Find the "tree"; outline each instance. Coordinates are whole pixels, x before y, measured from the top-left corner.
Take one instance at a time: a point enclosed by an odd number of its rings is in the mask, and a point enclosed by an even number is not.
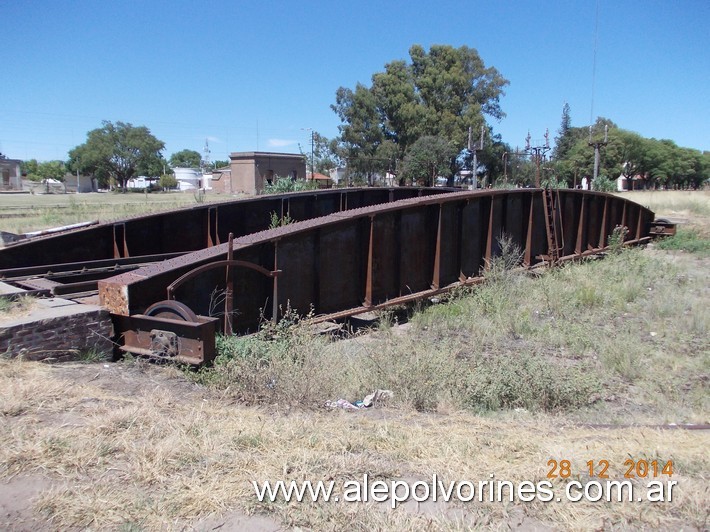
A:
[[[64,182],[67,170],[64,161],[55,160],[53,161],[47,161],[38,164],[38,172],[42,179],[43,180],[52,179]]]
[[[171,155],[169,159],[169,163],[172,168],[200,168],[201,162],[201,157],[200,153],[194,150],[185,149]]]
[[[563,107],[562,118],[560,128],[558,131],[558,135],[555,139],[555,147],[552,154],[552,159],[557,160],[564,159],[574,144],[576,139],[572,129],[571,121],[570,108],[569,104],[565,103]]]
[[[377,148],[386,139],[380,126],[380,118],[377,108],[376,100],[372,92],[363,85],[357,84],[355,91],[340,87],[336,93],[336,104],[331,106],[339,116],[344,125],[340,126],[343,149],[349,169],[356,174],[367,178],[368,184],[372,184],[372,180],[379,166],[376,157]]]
[[[33,159],[23,163],[22,169],[23,173],[26,173],[28,179],[37,182],[42,182],[48,179],[52,179],[64,182],[64,180],[67,169],[64,162],[59,160],[39,162]]]
[[[484,145],[484,149],[479,152],[477,159],[478,168],[477,169],[477,178],[483,169],[483,180],[480,182],[484,185],[493,184],[498,180],[502,179],[506,172],[504,159],[504,154],[508,154],[505,158],[509,158],[510,154],[513,150],[510,146],[503,142],[500,135],[490,132],[488,137],[492,140]]]
[[[460,148],[464,147],[470,125],[477,131],[484,122],[484,114],[499,120],[504,116],[499,103],[504,88],[508,83],[495,68],[485,66],[477,51],[465,46],[458,48],[446,45],[433,45],[428,52],[419,45],[413,45],[409,51],[411,63],[400,60],[386,64],[384,72],[374,73],[370,89],[359,82],[354,90],[341,87],[336,93],[336,104],[331,106],[341,120],[339,141],[347,154],[348,166],[358,172],[370,175],[391,163],[376,156],[378,146],[388,141],[397,147],[399,160],[417,140],[424,136],[439,137]]]
[[[216,169],[222,168],[230,166],[230,161],[228,160],[215,160],[213,164]]]
[[[505,115],[499,105],[500,97],[505,94],[502,88],[509,84],[494,67],[486,68],[477,51],[466,46],[456,48],[446,45],[433,45],[428,53],[419,45],[415,45],[410,48],[412,82],[417,93],[424,117],[423,134],[443,137],[459,146],[463,146],[467,138],[469,125],[477,129],[483,124],[484,114],[500,121]]]
[[[125,191],[127,181],[135,176],[143,174],[154,177],[161,174],[164,160],[160,153],[164,148],[164,143],[152,135],[147,127],[141,126],[134,126],[129,123],[104,121],[102,127],[91,131],[87,135],[87,141],[69,152],[71,167],[85,174],[93,175],[101,180],[105,180],[110,177]]]
[[[163,190],[167,190],[178,187],[178,182],[174,174],[163,174],[159,179],[158,184]]]
[[[35,180],[30,176],[39,176],[38,172],[38,168],[39,162],[35,159],[30,159],[21,163],[21,173],[28,176],[28,179]]]
[[[561,156],[553,161],[556,174],[571,183],[573,178],[577,184],[583,176],[592,176],[594,161],[594,151],[588,144],[604,140],[605,131],[608,131],[608,140],[600,152],[600,175],[609,177],[615,187],[613,180],[620,175],[628,180],[630,189],[643,187],[684,188],[699,188],[709,179],[710,173],[707,162],[709,156],[697,150],[677,146],[675,142],[665,139],[661,140],[645,138],[636,133],[622,129],[609,119],[599,117],[591,129],[570,127],[564,135],[574,140],[568,150],[556,151]],[[566,122],[564,117],[562,131]],[[595,186],[601,186],[598,181]]]
[[[438,176],[449,178],[451,174],[452,164],[456,157],[457,151],[445,138],[433,136],[423,136],[410,146],[404,158],[402,169],[402,177],[410,182],[422,182],[424,186],[433,186]]]
[[[321,173],[326,174],[332,169],[342,165],[343,163],[338,145],[337,140],[328,138],[314,131],[313,134],[313,156],[315,171]]]

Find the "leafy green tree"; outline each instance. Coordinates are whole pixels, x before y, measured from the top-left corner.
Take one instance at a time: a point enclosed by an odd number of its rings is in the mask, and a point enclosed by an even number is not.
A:
[[[632,188],[700,188],[710,176],[707,160],[709,156],[697,150],[677,146],[675,142],[665,139],[661,140],[645,138],[636,133],[619,128],[610,120],[599,117],[591,130],[584,128],[570,128],[566,135],[575,140],[561,158],[553,160],[554,168],[558,178],[565,178],[568,183],[579,183],[582,177],[593,175],[594,152],[589,143],[603,140],[605,125],[608,130],[608,142],[601,148],[600,167],[600,175],[609,177],[611,182],[620,175],[629,180]],[[609,187],[598,185],[603,188]]]
[[[619,145],[618,161],[621,175],[630,183],[629,189],[636,188],[634,178],[638,176],[645,177],[646,170],[644,156],[647,144],[646,140],[636,133],[620,129],[614,132],[614,141],[618,140]],[[645,187],[645,183],[640,186]]]
[[[452,162],[456,157],[457,151],[447,139],[441,137],[431,136],[423,136],[412,144],[405,155],[402,167],[402,177],[410,183],[420,183],[426,186],[433,186],[438,176],[449,178],[452,174]]]
[[[313,134],[313,155],[315,171],[321,173],[326,174],[332,169],[342,165],[343,163],[338,144],[336,139],[330,139],[314,131]]]
[[[394,142],[399,148],[401,156],[424,132],[424,107],[421,103],[410,68],[405,61],[398,60],[385,65],[385,72],[377,73],[372,76],[372,92],[375,96],[378,112],[380,116],[380,125],[386,138]]]
[[[163,174],[159,179],[158,184],[163,190],[167,190],[178,187],[178,183],[176,178],[174,174]]]
[[[40,163],[38,167],[38,172],[43,179],[53,179],[64,182],[67,171],[64,161],[55,160],[53,161],[48,161]]]
[[[201,162],[201,157],[200,153],[194,150],[185,149],[171,155],[169,159],[169,165],[173,168],[200,168]]]
[[[703,151],[700,157],[700,174],[698,182],[696,186],[698,187],[706,186],[710,185],[710,151]]]
[[[560,127],[558,131],[558,135],[555,139],[555,147],[552,154],[552,159],[557,160],[564,159],[571,148],[575,141],[571,121],[570,107],[568,103],[565,103],[563,107],[562,118]]]
[[[536,174],[536,167],[535,163],[521,155],[517,154],[513,154],[510,164],[511,176],[512,182],[522,187],[530,187],[535,184]]]
[[[160,153],[160,157],[151,158],[140,167],[140,175],[143,175],[154,178],[158,178],[166,173],[173,173],[173,171],[170,167],[169,163]]]
[[[431,47],[428,54],[420,45],[414,45],[410,49],[412,81],[419,96],[419,102],[423,106],[424,122],[424,134],[441,136],[460,146],[465,145],[469,125],[478,129],[483,122],[483,114],[498,120],[505,116],[499,104],[500,98],[504,93],[503,89],[508,83],[494,67],[486,68],[477,51],[466,46],[456,48],[446,45],[436,45]]]
[[[555,146],[551,157],[553,170],[557,180],[571,186],[577,185],[585,175],[591,175],[593,166],[593,151],[589,153],[588,140],[588,128],[572,127],[570,108],[569,104],[565,103],[563,110],[561,124],[555,139]]]
[[[579,184],[584,176],[592,178],[594,166],[594,149],[590,147],[589,142],[603,141],[605,134],[608,130],[608,144],[600,150],[600,174],[618,176],[621,171],[621,158],[619,154],[621,150],[618,140],[614,137],[617,126],[610,120],[600,117],[591,129],[587,128],[570,128],[567,134],[569,138],[574,141],[569,147],[563,158],[553,159],[553,167],[558,181],[563,181],[570,185]]]
[[[158,176],[162,171],[163,159],[160,152],[164,149],[164,143],[152,135],[149,129],[143,126],[134,126],[129,123],[104,121],[103,126],[88,133],[86,142],[70,151],[70,164],[72,168],[89,175],[93,175],[104,181],[110,177],[125,191],[127,180],[139,175]]]
[[[228,160],[215,160],[213,164],[214,168],[218,169],[230,166],[230,161]]]
[[[363,85],[357,84],[355,91],[340,87],[336,94],[336,104],[331,106],[339,116],[344,125],[340,127],[343,150],[348,166],[353,173],[367,178],[368,184],[372,184],[374,175],[380,167],[379,162],[376,157],[377,148],[386,139],[380,126],[380,118],[373,93]]]
[[[32,181],[41,182],[51,178],[62,182],[65,180],[65,176],[67,169],[64,162],[59,160],[40,162],[39,163],[33,159],[24,164],[22,172],[27,172],[27,178]]]
[[[359,83],[354,90],[341,87],[336,93],[336,104],[331,106],[341,120],[340,141],[347,154],[348,166],[356,172],[371,175],[392,163],[376,155],[379,146],[388,140],[397,147],[399,160],[417,140],[424,136],[439,137],[460,148],[466,144],[469,126],[477,131],[484,122],[484,115],[499,119],[505,116],[499,102],[507,82],[495,68],[485,66],[477,51],[465,46],[457,48],[447,45],[433,45],[428,52],[420,45],[413,45],[409,51],[411,63],[400,60],[386,64],[384,71],[373,74],[371,89]]]
[[[506,172],[504,165],[508,163],[503,161],[506,153],[505,160],[513,150],[509,145],[503,142],[500,135],[493,135],[491,131],[489,136],[491,142],[486,143],[483,150],[479,152],[477,159],[479,168],[477,177],[484,186],[491,185],[497,181],[502,179]]]
[[[21,173],[28,176],[28,179],[35,180],[30,176],[39,176],[38,172],[38,168],[39,162],[35,159],[30,159],[21,163]]]

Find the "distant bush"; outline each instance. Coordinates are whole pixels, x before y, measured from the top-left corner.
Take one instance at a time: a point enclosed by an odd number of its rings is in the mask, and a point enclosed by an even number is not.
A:
[[[600,192],[605,192],[609,193],[616,192],[617,190],[616,182],[610,179],[605,176],[598,176],[591,182],[592,190]]]
[[[558,180],[557,176],[551,175],[546,177],[541,181],[541,185],[543,188],[554,189],[561,189],[568,188],[568,185],[566,181],[562,179]]]
[[[178,187],[178,182],[174,174],[162,174],[159,180],[158,184],[162,190],[167,190]]]

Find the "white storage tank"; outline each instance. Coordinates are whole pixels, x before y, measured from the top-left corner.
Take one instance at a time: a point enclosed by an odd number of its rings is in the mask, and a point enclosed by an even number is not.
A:
[[[173,169],[175,177],[178,183],[178,190],[195,190],[201,188],[202,173],[199,169],[189,168],[179,168],[177,167]]]

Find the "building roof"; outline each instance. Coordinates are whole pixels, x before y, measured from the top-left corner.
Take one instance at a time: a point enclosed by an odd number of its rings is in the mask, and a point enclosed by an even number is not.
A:
[[[321,180],[331,180],[331,178],[330,177],[320,173],[315,172],[311,177],[310,175],[308,179]]]
[[[230,159],[239,159],[270,158],[293,159],[297,158],[299,159],[303,159],[306,157],[302,154],[279,153],[277,152],[231,152],[230,155]]]

